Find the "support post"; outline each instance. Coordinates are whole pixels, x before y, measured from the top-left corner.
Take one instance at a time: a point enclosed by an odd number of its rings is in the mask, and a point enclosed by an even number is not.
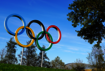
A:
[[[22,51],[21,61],[20,65],[22,65],[23,54],[24,48],[23,46]]]
[[[42,55],[41,66],[42,68],[43,62],[43,52],[42,50]]]

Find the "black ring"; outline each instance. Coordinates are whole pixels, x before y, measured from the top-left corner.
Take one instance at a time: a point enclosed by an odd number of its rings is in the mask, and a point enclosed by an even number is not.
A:
[[[42,31],[46,32],[45,31],[45,27],[44,26],[40,21],[36,20],[32,20],[32,21],[28,23],[27,27],[29,27],[33,22],[37,23],[42,27]],[[31,30],[26,29],[27,36],[28,35],[31,39],[35,39],[36,40],[37,35],[35,38],[33,37],[31,32],[29,31]],[[43,38],[45,34],[46,33],[42,33],[42,35],[37,39],[39,40]]]

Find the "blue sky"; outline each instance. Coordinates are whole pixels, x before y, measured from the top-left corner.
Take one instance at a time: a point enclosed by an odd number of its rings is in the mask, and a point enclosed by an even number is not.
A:
[[[92,43],[94,44],[89,44],[88,42],[84,40],[80,37],[78,37],[76,32],[74,31],[76,30],[80,30],[81,27],[79,26],[75,28],[72,26],[72,22],[67,20],[67,15],[70,11],[69,9],[68,11],[69,4],[73,3],[73,0],[39,0],[0,0],[0,41],[0,49],[4,48],[6,46],[6,42],[8,42],[12,36],[13,35],[8,34],[4,27],[4,21],[7,16],[11,14],[18,14],[22,16],[25,19],[26,25],[32,20],[38,20],[42,22],[44,25],[46,30],[48,26],[52,25],[56,25],[60,29],[62,36],[60,42],[56,44],[53,44],[52,48],[50,50],[46,51],[48,58],[49,56],[50,61],[54,59],[55,59],[55,57],[59,56],[65,64],[74,62],[76,59],[80,59],[83,60],[83,63],[88,63],[88,60],[85,58],[87,57],[89,52],[91,52],[92,47],[96,42]],[[24,25],[22,23],[18,18],[14,17],[10,17],[8,21],[8,25],[9,29],[13,32],[15,32],[18,27],[19,29],[19,27]],[[25,31],[24,33],[18,36],[18,41],[25,45],[26,45],[26,42],[30,40],[30,39],[26,33]],[[30,27],[34,32],[36,36],[39,32],[43,31],[42,30],[41,27],[37,24],[36,23],[32,23]],[[55,29],[51,28],[48,32],[52,35],[54,41],[56,41],[58,38],[58,33]],[[49,44],[46,40],[44,36],[42,39],[38,41],[40,45],[40,46],[45,45],[47,48],[49,45]],[[19,54],[22,49],[20,46],[17,46],[17,48],[16,57],[18,53]],[[104,40],[103,40],[101,45],[104,44]],[[37,53],[39,53],[39,49],[37,49]]]

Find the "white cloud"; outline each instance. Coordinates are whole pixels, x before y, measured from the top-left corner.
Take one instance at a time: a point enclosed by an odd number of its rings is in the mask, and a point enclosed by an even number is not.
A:
[[[54,44],[57,46],[64,46],[66,45],[60,44]]]
[[[62,50],[65,52],[76,53],[69,50]]]
[[[78,54],[87,55],[88,53],[79,52],[75,52],[68,50],[62,50],[65,52],[75,53]]]
[[[87,45],[88,41],[86,41],[83,39],[82,38],[70,33],[65,33],[63,34],[62,35],[62,39],[67,39],[68,42],[77,44],[86,45]],[[69,40],[71,41],[68,41]]]
[[[68,42],[78,44],[87,45],[83,43],[85,41],[77,41],[73,40]]]
[[[62,47],[62,46],[67,48],[71,50],[76,50],[76,51],[80,49],[77,47],[71,46],[69,45],[57,44],[58,48],[59,46]]]
[[[69,39],[76,41],[80,41],[79,42],[84,40],[79,37],[73,34],[67,33],[65,33],[61,35],[63,36],[61,37]]]
[[[52,49],[50,50],[54,50],[56,49]]]
[[[79,54],[85,55],[89,54],[87,53],[81,53]]]
[[[53,46],[57,48],[61,48],[63,47],[57,46]]]
[[[2,37],[0,37],[0,39],[5,40],[9,40],[9,39]]]
[[[72,47],[69,48],[67,49],[76,50],[76,51],[80,49],[74,48],[70,48]]]
[[[85,48],[81,47],[72,46],[68,45],[59,44],[55,44],[56,47],[58,47],[66,49],[74,51],[78,51],[82,52],[80,51],[85,52],[90,52],[91,51],[90,47]],[[66,48],[64,48],[64,47],[65,47]]]

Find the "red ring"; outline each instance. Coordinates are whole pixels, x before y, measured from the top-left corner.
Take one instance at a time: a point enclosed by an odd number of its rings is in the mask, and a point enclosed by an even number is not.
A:
[[[47,34],[46,33],[47,40],[51,43],[55,44],[59,42],[61,39],[61,33],[60,29],[56,26],[54,25],[49,26],[46,30],[48,33],[48,30],[52,27],[57,29],[59,33],[59,38],[56,42],[52,42],[49,38]]]

